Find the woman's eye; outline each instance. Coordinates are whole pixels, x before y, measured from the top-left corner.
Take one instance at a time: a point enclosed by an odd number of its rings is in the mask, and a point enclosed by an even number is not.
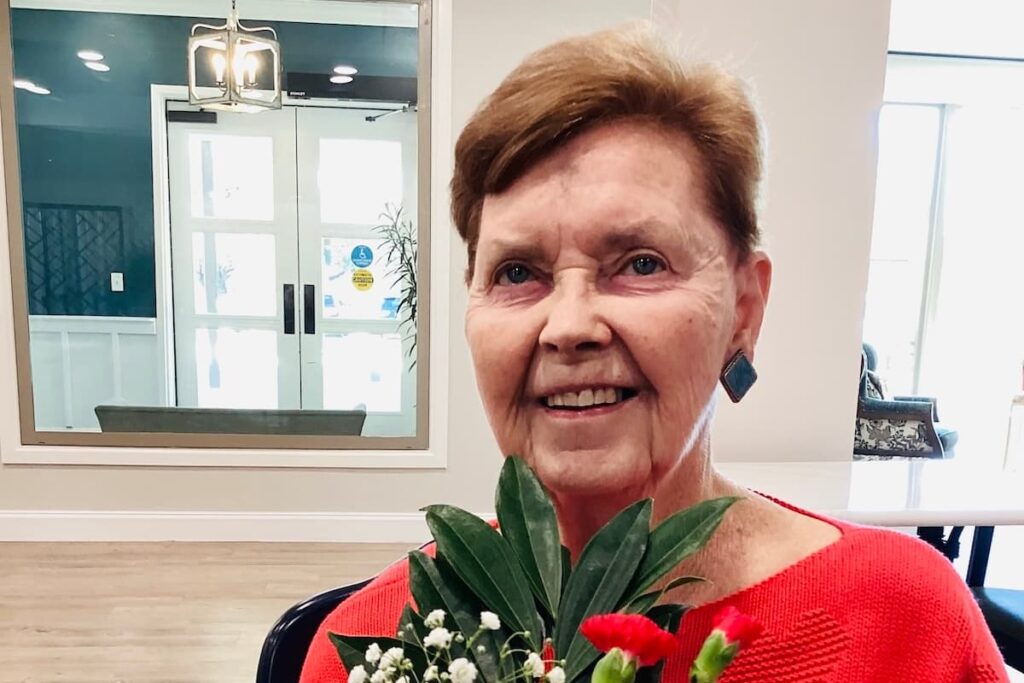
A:
[[[648,255],[640,255],[631,259],[628,267],[634,274],[642,276],[650,275],[660,270],[664,269],[662,262],[654,256]]]
[[[499,271],[497,281],[498,285],[518,285],[526,282],[533,278],[533,273],[525,266],[521,264],[511,264],[504,267]]]

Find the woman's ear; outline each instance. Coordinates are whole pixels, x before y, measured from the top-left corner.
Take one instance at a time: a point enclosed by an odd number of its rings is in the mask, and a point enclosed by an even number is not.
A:
[[[753,362],[755,348],[764,318],[772,277],[772,264],[767,254],[762,251],[754,251],[749,257],[737,263],[736,270],[737,281],[736,300],[736,315],[732,343],[728,352],[730,356],[741,349],[746,355]]]

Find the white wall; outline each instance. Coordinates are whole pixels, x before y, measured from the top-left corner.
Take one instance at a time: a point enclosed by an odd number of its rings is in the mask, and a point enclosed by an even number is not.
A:
[[[803,460],[848,458],[851,452],[872,219],[876,155],[876,120],[883,90],[889,2],[819,2],[812,0],[720,0],[712,3],[695,0],[667,0],[656,3],[658,24],[675,26],[675,37],[692,57],[716,59],[754,83],[768,133],[767,178],[761,221],[776,271],[763,335],[755,361],[761,380],[741,405],[721,401],[713,439],[718,460]]]
[[[748,401],[737,408],[723,405],[715,438],[721,460],[848,458],[852,432],[860,325],[867,269],[874,171],[873,119],[881,98],[887,25],[887,2],[825,3],[806,0],[687,2],[657,4],[659,23],[670,17],[694,53],[727,58],[742,74],[755,78],[771,135],[769,199],[764,220],[778,272],[763,345],[756,360],[763,379]],[[462,330],[464,253],[456,239],[452,244],[450,334],[448,468],[443,471],[323,471],[165,468],[0,467],[0,530],[3,510],[97,510],[411,513],[427,503],[445,500],[479,511],[489,510],[499,459],[478,401]],[[453,129],[457,132],[483,96],[529,51],[563,36],[650,15],[649,0],[523,0],[517,3],[477,0],[453,0]]]

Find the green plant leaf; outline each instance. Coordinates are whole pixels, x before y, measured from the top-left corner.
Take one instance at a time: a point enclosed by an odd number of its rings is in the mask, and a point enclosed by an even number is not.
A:
[[[567,546],[561,545],[562,571],[561,584],[562,588],[561,593],[564,595],[566,585],[567,585],[572,569],[571,554]]]
[[[523,569],[535,597],[552,617],[556,617],[561,592],[562,560],[559,530],[555,509],[547,493],[532,471],[520,457],[511,456],[506,459],[501,471],[496,492],[495,503],[501,535],[505,537]]]
[[[417,549],[409,553],[410,571],[410,589],[421,612],[426,614],[435,609],[443,609],[447,614],[446,625],[463,632],[468,637],[477,631],[480,624],[481,604],[441,558],[436,561]],[[503,670],[498,656],[502,644],[508,636],[508,630],[504,629],[482,633],[478,642],[486,647],[484,653],[474,650],[464,654],[475,661],[484,680],[488,683],[499,683],[510,671]]]
[[[689,608],[684,605],[674,604],[656,605],[646,615],[661,628],[674,634],[678,631],[683,616]],[[666,659],[650,667],[644,667],[638,670],[635,683],[659,683]]]
[[[622,609],[625,613],[636,614],[644,614],[656,604],[667,591],[682,585],[705,581],[704,577],[690,576],[683,576],[672,580],[666,584],[663,588],[645,593],[635,598],[625,605]]]
[[[410,646],[395,638],[371,636],[351,636],[328,633],[328,637],[334,646],[346,670],[350,671],[355,666],[365,664],[365,652],[371,643],[377,643],[384,652],[393,647],[401,647],[414,666],[416,671],[424,671],[427,665],[427,661],[424,653],[421,649]]]
[[[740,499],[733,497],[724,497],[705,501],[675,513],[664,520],[652,531],[642,560],[628,588],[623,604],[628,604],[639,597],[683,560],[701,549],[714,533],[728,508]]]
[[[586,670],[599,654],[579,631],[582,620],[591,615],[612,612],[620,602],[641,560],[647,543],[652,505],[652,500],[646,499],[635,503],[618,514],[593,536],[584,548],[570,576],[561,600],[559,622],[554,633],[554,645],[557,656],[566,659],[566,677],[571,683]]]
[[[505,539],[490,525],[468,512],[452,506],[433,505],[425,508],[427,524],[437,544],[438,554],[444,558],[463,582],[484,604],[489,606],[514,631],[529,631],[528,642],[534,650],[539,650],[544,637],[543,625],[528,586],[528,580]]]
[[[413,609],[412,605],[407,603],[403,609],[399,621],[399,625],[398,632],[400,640],[408,644],[409,647],[413,647],[425,651],[423,644],[423,640],[430,631],[424,622],[424,618]],[[453,648],[457,644],[453,643]]]

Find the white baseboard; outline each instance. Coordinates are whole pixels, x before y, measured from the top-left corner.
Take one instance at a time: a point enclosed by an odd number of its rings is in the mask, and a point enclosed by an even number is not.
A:
[[[416,543],[431,539],[422,513],[354,513],[210,512],[33,510],[0,510],[0,541],[82,542],[87,541],[122,542],[159,541],[206,542],[342,542],[365,543]]]

